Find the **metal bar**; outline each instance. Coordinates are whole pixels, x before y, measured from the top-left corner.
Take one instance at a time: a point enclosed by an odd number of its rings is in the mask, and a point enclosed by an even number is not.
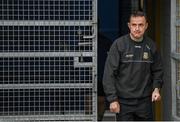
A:
[[[171,57],[176,60],[180,60],[180,53],[172,52],[171,53]]]
[[[25,20],[21,21],[11,20],[13,21],[9,20],[4,20],[6,21],[1,20],[0,22],[0,26],[28,26],[26,25],[31,26],[48,26],[46,25],[51,26],[72,26],[76,25],[85,26],[91,26],[92,24],[92,22],[90,21],[70,21],[72,20],[66,21],[54,21],[56,20],[52,21],[47,20],[45,21],[46,20],[41,21],[43,20],[39,21],[33,21],[27,20],[29,21]]]
[[[177,76],[176,71],[177,70],[176,63],[177,63],[176,60],[179,60],[179,54],[178,54],[173,51],[176,51],[177,38],[176,25],[178,23],[176,19],[176,14],[179,14],[176,11],[177,7],[176,9],[176,4],[177,0],[173,1],[171,1],[171,25],[170,23],[171,27],[171,53],[172,51],[171,56],[172,56],[171,63],[171,73],[172,89],[171,87],[172,91],[172,118],[176,119],[174,120],[179,120],[179,117],[177,115],[177,90],[176,92],[177,88],[176,90],[177,81],[176,76],[177,78],[176,74]]]
[[[0,53],[0,57],[69,57],[84,56],[93,56],[95,55],[94,52],[17,52],[19,53],[15,52],[8,52],[6,53]]]
[[[91,83],[62,83],[64,84],[59,83],[49,84],[51,83],[47,84],[0,84],[0,89],[33,89],[48,88],[92,88],[93,86],[93,84]]]
[[[65,115],[47,115],[49,116],[45,115],[32,115],[24,116],[26,115],[20,116],[1,116],[1,117],[0,121],[2,122],[6,121],[10,122],[14,121],[12,122],[17,121],[23,121],[27,120],[25,121],[29,120],[27,121],[32,120],[40,120],[38,121],[43,120],[81,120],[81,121],[83,120],[92,121],[92,117],[93,117],[92,115],[76,114],[69,114]]]
[[[93,89],[93,99],[94,99],[92,104],[93,104],[94,107],[92,108],[95,122],[97,119],[97,110],[98,112],[97,107],[97,81],[98,83],[97,79],[98,75],[97,74],[97,66],[98,68],[97,63],[97,58],[98,50],[97,48],[98,44],[97,39],[98,41],[98,28],[97,30],[98,26],[97,28],[98,16],[97,17],[98,13],[98,2],[97,0],[93,0],[93,6],[92,6],[94,11],[93,12],[93,22],[94,20],[93,29],[93,34],[97,35],[93,38],[93,49],[95,53],[95,57],[93,57],[93,61],[95,65],[95,67],[93,69],[93,76],[92,74],[93,78],[93,86],[94,84]]]

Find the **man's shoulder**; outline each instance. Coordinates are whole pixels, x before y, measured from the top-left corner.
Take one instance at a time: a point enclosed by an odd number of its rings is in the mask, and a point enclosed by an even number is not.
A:
[[[151,50],[155,51],[157,49],[156,44],[154,40],[147,36],[145,38],[145,43]]]
[[[128,34],[121,36],[116,39],[115,42],[118,43],[123,43],[127,42],[128,39],[129,41],[129,34]]]
[[[111,47],[113,48],[117,48],[119,50],[124,49],[129,41],[126,40],[129,40],[128,34],[126,35],[124,35],[117,38],[113,43]]]
[[[146,43],[152,46],[155,46],[156,45],[155,41],[151,38],[147,36],[143,37],[145,38]]]

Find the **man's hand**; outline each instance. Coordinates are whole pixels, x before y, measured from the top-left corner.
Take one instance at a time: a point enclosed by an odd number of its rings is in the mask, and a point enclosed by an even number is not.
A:
[[[160,101],[161,100],[161,96],[159,92],[159,89],[157,88],[155,88],[152,94],[152,102],[156,101]]]
[[[120,106],[119,102],[115,101],[111,103],[110,106],[110,112],[119,113],[120,111]]]

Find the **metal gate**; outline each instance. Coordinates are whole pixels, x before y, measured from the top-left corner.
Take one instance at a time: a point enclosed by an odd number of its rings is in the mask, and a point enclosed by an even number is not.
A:
[[[21,121],[56,120],[75,120],[96,121],[97,119],[96,91],[97,73],[97,0],[0,0],[0,121]]]
[[[172,114],[173,120],[180,120],[180,0],[173,0],[175,1],[171,1],[171,53],[172,57],[171,64],[172,86]]]

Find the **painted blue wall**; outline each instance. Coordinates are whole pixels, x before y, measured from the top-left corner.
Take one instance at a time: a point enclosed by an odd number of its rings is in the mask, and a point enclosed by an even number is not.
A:
[[[119,35],[119,0],[98,0],[98,11],[99,27],[99,31],[102,33],[108,38],[112,41],[118,37]]]

